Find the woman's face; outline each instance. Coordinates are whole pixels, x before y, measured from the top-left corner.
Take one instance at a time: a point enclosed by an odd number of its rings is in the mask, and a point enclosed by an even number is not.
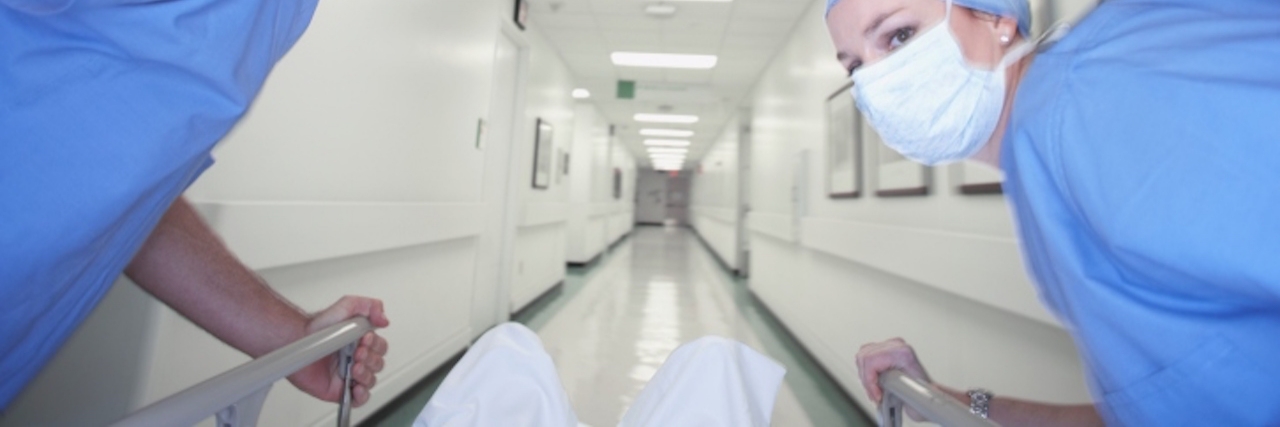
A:
[[[828,28],[837,50],[837,58],[850,73],[861,67],[873,64],[886,57],[918,35],[940,23],[946,15],[944,0],[842,0],[831,9],[827,19]],[[951,28],[966,58],[971,64],[984,68],[992,68],[998,64],[1006,49],[1017,36],[1017,24],[1015,20],[973,11],[960,6],[953,6],[951,17]]]

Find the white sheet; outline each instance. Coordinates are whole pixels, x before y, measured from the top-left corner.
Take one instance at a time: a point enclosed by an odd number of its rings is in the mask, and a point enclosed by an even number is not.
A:
[[[521,325],[509,323],[494,328],[481,337],[454,368],[415,421],[414,427],[513,426],[559,426],[574,427],[579,425],[552,361],[533,332]],[[776,397],[786,370],[782,366],[742,343],[719,337],[706,337],[680,346],[673,352],[623,416],[620,426],[631,427],[664,426],[768,426]]]

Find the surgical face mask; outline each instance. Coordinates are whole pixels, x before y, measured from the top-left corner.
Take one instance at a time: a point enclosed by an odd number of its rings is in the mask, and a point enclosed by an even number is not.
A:
[[[942,23],[915,38],[879,62],[856,71],[852,77],[855,84],[851,90],[856,99],[858,107],[888,145],[909,159],[929,165],[958,161],[976,154],[992,136],[1000,118],[1006,92],[1005,67],[1031,52],[1034,46],[1030,43],[1013,48],[993,71],[976,69],[967,62],[949,25],[952,0],[946,0],[947,13]]]

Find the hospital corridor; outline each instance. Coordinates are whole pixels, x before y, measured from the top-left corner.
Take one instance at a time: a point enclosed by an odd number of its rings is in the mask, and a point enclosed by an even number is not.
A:
[[[1280,262],[1279,132],[1280,5],[1260,0],[184,0],[0,0],[0,427],[75,426],[539,427],[1280,425]]]

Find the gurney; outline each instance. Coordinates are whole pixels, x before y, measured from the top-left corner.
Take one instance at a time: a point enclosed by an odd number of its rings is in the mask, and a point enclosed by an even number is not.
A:
[[[683,345],[673,353],[623,417],[620,426],[670,425],[697,419],[697,425],[767,425],[785,368],[739,342],[712,336]],[[450,373],[445,383],[420,414],[414,426],[481,426],[503,418],[485,415],[529,416],[542,422],[537,425],[579,425],[550,362],[533,331],[515,324],[500,325],[484,335]],[[347,384],[338,406],[337,426],[349,427],[351,416],[350,374],[355,346],[364,334],[373,330],[366,318],[356,318],[330,327],[143,408],[112,425],[121,427],[194,425],[214,415],[219,427],[255,427],[271,385],[308,365],[335,352],[340,353],[340,367]],[[997,424],[970,413],[967,407],[934,387],[918,381],[898,371],[887,371],[879,377],[885,396],[879,411],[881,426],[901,427],[906,407],[916,410],[926,419],[948,427],[989,427]],[[516,407],[524,406],[524,413],[510,413],[512,400],[501,395],[511,390],[509,379],[520,375],[535,397],[532,411],[524,402],[514,402]],[[503,366],[531,367],[504,371]],[[513,366],[513,355],[522,362]],[[689,412],[689,406],[703,409]]]

